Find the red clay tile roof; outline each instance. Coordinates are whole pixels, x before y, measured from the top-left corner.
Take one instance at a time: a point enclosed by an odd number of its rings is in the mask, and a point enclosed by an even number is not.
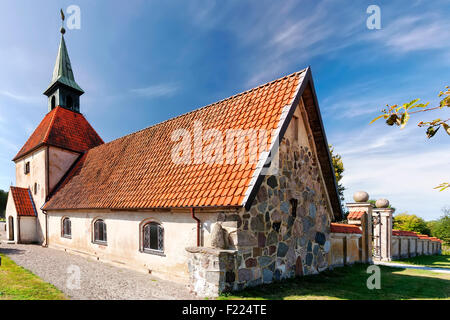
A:
[[[11,187],[10,189],[15,206],[18,216],[37,216],[35,206],[29,189],[16,187]]]
[[[393,236],[408,236],[417,237],[420,239],[429,240],[437,242],[443,242],[438,238],[434,237],[430,237],[426,235],[419,234],[415,232],[411,231],[395,230],[393,230]]]
[[[86,120],[83,115],[58,106],[46,115],[39,125],[13,160],[14,161],[26,155],[43,145],[49,145],[81,153],[89,149],[103,144],[103,141],[97,133]]]
[[[225,163],[211,164],[203,163],[175,164],[171,157],[174,145],[179,142],[171,142],[171,136],[174,130],[185,129],[192,134],[194,122],[201,121],[204,131],[208,129],[218,129],[224,136],[227,129],[266,129],[268,133],[268,146],[278,133],[270,130],[278,130],[286,125],[285,120],[294,102],[301,95],[300,88],[305,88],[304,78],[306,78],[309,68],[229,98],[150,127],[89,150],[83,155],[44,206],[44,210],[75,209],[138,209],[161,208],[244,206],[258,184],[260,165],[245,163]],[[245,148],[244,137],[240,136],[236,148]],[[326,182],[334,187],[334,172]],[[340,209],[340,204],[338,199],[334,206]],[[331,166],[329,158],[325,164]],[[203,150],[208,150],[208,144]]]
[[[417,233],[412,231],[396,230],[392,230],[393,235],[396,236],[403,236],[418,237],[418,235]]]
[[[334,233],[347,233],[358,234],[362,234],[362,231],[357,226],[353,225],[344,224],[336,223],[331,223],[331,232]]]
[[[439,242],[442,243],[442,240],[438,239],[440,238],[434,237],[430,237],[431,241]]]
[[[352,213],[351,211],[347,217],[347,219],[352,220],[360,220],[363,216],[366,213],[363,211],[353,211]]]

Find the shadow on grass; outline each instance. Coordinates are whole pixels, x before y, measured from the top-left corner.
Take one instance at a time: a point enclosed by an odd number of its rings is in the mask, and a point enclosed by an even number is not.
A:
[[[318,275],[307,276],[283,281],[221,296],[219,299],[266,299],[270,300],[301,299],[340,299],[363,300],[386,300],[409,299],[442,299],[449,298],[450,292],[450,281],[444,276],[438,278],[427,276],[433,273],[380,266],[381,272],[381,289],[369,290],[366,284],[369,276],[366,272],[368,265],[360,264],[353,265],[324,272]]]
[[[413,258],[409,258],[393,261],[394,262],[411,264],[416,265],[421,265],[429,267],[443,268],[450,269],[450,255],[432,255],[428,256],[424,255],[426,256],[418,256]]]

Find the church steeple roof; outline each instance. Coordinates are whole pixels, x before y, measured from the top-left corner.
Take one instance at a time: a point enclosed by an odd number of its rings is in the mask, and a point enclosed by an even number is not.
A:
[[[25,144],[13,159],[15,161],[25,156],[44,145],[56,147],[75,152],[81,153],[89,149],[100,145],[104,143],[101,138],[82,114],[57,106],[52,111],[47,114],[36,129],[29,138]]]
[[[47,89],[44,93],[45,95],[49,95],[50,91],[58,84],[62,84],[71,88],[77,91],[81,94],[85,93],[75,81],[70,60],[64,37],[65,30],[61,27],[61,39],[57,56],[54,69],[51,83]]]

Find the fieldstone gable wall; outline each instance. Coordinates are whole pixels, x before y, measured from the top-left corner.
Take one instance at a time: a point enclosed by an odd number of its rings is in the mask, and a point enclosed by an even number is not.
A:
[[[191,287],[199,296],[217,296],[221,291],[238,290],[297,276],[316,274],[328,268],[328,254],[330,250],[330,219],[331,213],[327,205],[326,193],[322,183],[319,168],[312,151],[306,146],[292,145],[288,139],[282,139],[279,150],[279,159],[280,169],[278,175],[266,176],[249,211],[243,209],[234,213],[219,213],[217,222],[221,227],[214,228],[216,233],[221,229],[228,231],[228,248],[236,251],[202,248],[188,248],[189,256],[189,271],[191,275]]]
[[[238,275],[244,276],[246,281],[239,282],[239,289],[251,285],[271,282],[302,275],[316,274],[328,267],[328,254],[330,247],[330,213],[327,205],[325,192],[322,184],[319,169],[311,150],[305,146],[292,145],[288,139],[283,139],[279,152],[280,171],[278,175],[266,176],[260,188],[253,205],[248,212],[242,211],[239,217],[241,222],[237,232],[237,256],[239,268]]]

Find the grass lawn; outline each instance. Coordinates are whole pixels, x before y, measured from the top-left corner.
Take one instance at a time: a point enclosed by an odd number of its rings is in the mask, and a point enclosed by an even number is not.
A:
[[[17,265],[10,259],[4,255],[0,254],[2,260],[2,264],[0,267],[0,300],[61,300],[65,298],[64,294],[52,285],[45,282],[27,270]]]
[[[396,261],[391,261],[393,262],[407,264],[416,265],[420,265],[430,267],[443,268],[450,269],[450,254],[446,254],[448,255],[444,255],[420,256],[412,258],[404,259]]]
[[[301,277],[250,289],[228,295],[223,295],[218,298],[222,300],[247,299],[288,300],[348,299],[355,300],[380,300],[415,299],[450,299],[450,274],[441,274],[428,271],[386,267],[380,265],[381,273],[381,290],[369,290],[366,285],[367,280],[370,274],[365,273],[368,265],[360,264],[353,265],[323,272],[318,275]]]

